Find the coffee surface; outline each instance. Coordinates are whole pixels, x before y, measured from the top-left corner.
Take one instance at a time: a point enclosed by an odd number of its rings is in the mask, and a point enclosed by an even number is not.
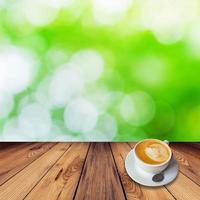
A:
[[[165,145],[160,142],[156,140],[146,140],[137,145],[136,149],[136,153],[140,159],[144,161],[145,163],[152,164],[160,164],[164,162],[169,159],[170,154],[169,150]]]

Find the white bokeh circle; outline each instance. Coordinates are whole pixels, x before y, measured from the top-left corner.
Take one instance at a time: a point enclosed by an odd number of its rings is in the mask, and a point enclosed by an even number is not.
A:
[[[72,131],[82,133],[90,131],[94,128],[97,122],[98,118],[98,112],[94,104],[86,99],[82,98],[78,98],[70,102],[67,106],[64,113],[64,119],[66,128]]]
[[[145,92],[141,91],[137,91],[129,95],[126,95],[122,100],[119,107],[122,118],[127,122],[135,126],[141,126],[146,124],[150,122],[153,118],[155,114],[155,104],[153,99],[150,95]]]

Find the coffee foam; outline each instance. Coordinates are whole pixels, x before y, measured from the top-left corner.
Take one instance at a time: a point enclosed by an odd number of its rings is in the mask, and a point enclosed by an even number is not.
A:
[[[169,156],[169,153],[166,147],[161,144],[157,143],[152,143],[154,144],[151,144],[144,149],[144,151],[146,155],[147,156],[154,161],[159,162],[163,162],[167,160]]]

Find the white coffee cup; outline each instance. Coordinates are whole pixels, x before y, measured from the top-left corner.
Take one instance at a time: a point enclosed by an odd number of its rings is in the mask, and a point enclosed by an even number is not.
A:
[[[159,173],[165,169],[169,164],[172,156],[172,152],[168,144],[170,143],[167,141],[163,141],[155,139],[146,139],[144,140],[143,140],[137,143],[134,148],[135,165],[140,169],[141,169],[149,173],[155,174]],[[137,145],[147,140],[153,140],[158,141],[164,145],[166,146],[169,151],[169,155],[170,154],[168,159],[162,163],[160,164],[150,164],[145,162],[139,158],[136,152],[136,149]]]

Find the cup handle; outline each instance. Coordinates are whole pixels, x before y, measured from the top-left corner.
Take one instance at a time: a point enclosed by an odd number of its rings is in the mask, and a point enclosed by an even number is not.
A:
[[[167,140],[162,141],[167,144],[168,145],[169,145],[169,141]]]

